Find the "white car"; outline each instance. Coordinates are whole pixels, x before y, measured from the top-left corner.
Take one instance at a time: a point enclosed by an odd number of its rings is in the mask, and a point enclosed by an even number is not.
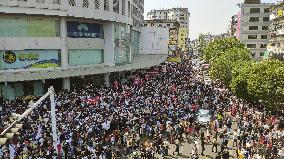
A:
[[[201,125],[205,125],[209,124],[211,120],[210,111],[205,109],[199,109],[197,115],[197,122],[201,124]]]

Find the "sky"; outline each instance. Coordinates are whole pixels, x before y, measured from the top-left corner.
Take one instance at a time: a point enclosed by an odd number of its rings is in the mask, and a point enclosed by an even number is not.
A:
[[[147,12],[153,9],[164,9],[176,7],[181,7],[188,8],[190,13],[189,24],[189,38],[193,39],[197,38],[200,33],[206,33],[211,32],[209,33],[215,34],[226,33],[229,27],[230,19],[232,16],[237,14],[240,9],[236,4],[244,2],[243,0],[145,0],[145,19]],[[280,0],[262,0],[263,3],[275,3]]]

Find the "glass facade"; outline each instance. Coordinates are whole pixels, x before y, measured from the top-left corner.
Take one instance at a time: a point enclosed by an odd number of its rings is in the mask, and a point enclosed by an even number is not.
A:
[[[115,58],[115,64],[117,64],[117,65],[130,63],[130,39],[131,41],[130,34],[130,28],[128,25],[116,23],[114,29],[114,40],[115,46],[114,50]]]
[[[132,55],[136,55],[139,54],[139,41],[140,33],[136,31],[132,30],[131,33],[131,47]]]
[[[24,17],[10,18],[6,18],[0,17],[0,37],[59,37],[59,20],[39,19]]]
[[[104,61],[104,51],[100,49],[86,49],[82,50],[69,50],[69,65],[72,66],[85,65],[98,64],[102,64]]]

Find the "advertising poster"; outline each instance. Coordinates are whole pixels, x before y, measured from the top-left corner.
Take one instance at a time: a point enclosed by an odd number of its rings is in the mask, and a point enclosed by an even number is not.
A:
[[[9,69],[20,69],[39,68],[43,68],[58,67],[60,66],[59,51],[57,50],[26,50],[14,51],[9,50],[1,52],[2,56],[2,68],[6,70]]]
[[[75,38],[103,38],[102,31],[102,26],[101,24],[93,23],[82,22],[72,21],[68,21],[67,24],[67,33],[68,37]]]

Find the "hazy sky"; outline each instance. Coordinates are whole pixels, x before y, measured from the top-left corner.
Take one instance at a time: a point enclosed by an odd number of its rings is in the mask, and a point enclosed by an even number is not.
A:
[[[205,33],[210,32],[214,34],[218,34],[226,32],[228,28],[231,16],[238,13],[239,9],[240,10],[237,4],[243,2],[243,0],[145,0],[145,15],[152,9],[163,9],[175,7],[184,7],[188,8],[191,15],[189,19],[189,36],[192,40],[198,37],[199,33]],[[262,0],[263,3],[275,3],[280,0]]]

